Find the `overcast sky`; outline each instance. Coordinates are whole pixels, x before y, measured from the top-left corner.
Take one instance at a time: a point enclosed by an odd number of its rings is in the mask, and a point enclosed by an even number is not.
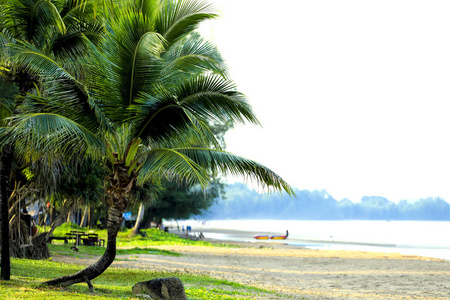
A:
[[[450,20],[450,1],[350,0],[311,1],[289,0],[272,1],[260,0],[213,0],[221,15],[219,19],[208,22],[201,31],[218,46],[240,91],[247,95],[263,127],[248,125],[238,127],[226,134],[227,150],[263,163],[279,174],[293,186],[300,189],[325,189],[336,199],[348,198],[356,202],[364,195],[384,196],[393,201],[440,196],[450,201]]]

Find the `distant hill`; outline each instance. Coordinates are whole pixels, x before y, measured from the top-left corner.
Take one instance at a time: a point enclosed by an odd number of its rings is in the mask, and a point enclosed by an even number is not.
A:
[[[224,199],[220,199],[202,216],[212,219],[283,219],[310,220],[419,220],[450,221],[450,204],[441,198],[427,198],[412,202],[405,200],[395,203],[383,197],[377,196],[363,196],[360,202],[355,203],[347,199],[338,201],[324,190],[296,190],[297,198],[291,198],[285,194],[260,195],[255,191],[240,183],[233,183],[226,188],[226,195]]]

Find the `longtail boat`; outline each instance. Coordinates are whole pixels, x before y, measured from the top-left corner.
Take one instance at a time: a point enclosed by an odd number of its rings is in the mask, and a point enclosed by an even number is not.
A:
[[[288,230],[286,230],[286,235],[280,235],[274,236],[270,236],[270,239],[279,240],[283,240],[287,238],[288,236]]]
[[[272,239],[276,240],[280,240],[285,239],[288,237],[288,230],[286,230],[286,235],[276,235],[272,236],[264,235],[260,235],[254,236],[255,239],[264,240]]]

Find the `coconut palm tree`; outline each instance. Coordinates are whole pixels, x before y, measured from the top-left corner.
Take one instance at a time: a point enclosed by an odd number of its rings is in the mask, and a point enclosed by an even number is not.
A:
[[[95,5],[90,1],[85,1],[83,6],[72,0],[50,1],[28,0],[1,0],[0,5],[0,70],[1,82],[18,86],[21,93],[31,92],[35,94],[38,89],[38,79],[32,76],[27,70],[21,69],[19,65],[12,65],[10,58],[10,43],[18,44],[26,42],[39,49],[43,53],[62,64],[74,74],[81,74],[79,66],[83,57],[104,32],[103,19],[95,17]],[[9,193],[6,185],[12,171],[11,166],[7,161],[16,160],[15,149],[10,144],[2,148],[2,161],[0,172],[2,199],[9,199]],[[9,278],[9,260],[8,247],[2,247],[2,279]],[[7,246],[8,224],[6,200],[2,209],[3,218],[2,229],[3,243]],[[14,101],[11,105],[6,105],[3,98],[0,104],[0,118],[4,119],[16,109]],[[2,122],[2,126],[7,126],[7,122]]]
[[[271,170],[251,160],[223,151],[209,127],[212,122],[258,122],[245,98],[228,78],[222,65],[215,61],[213,48],[210,43],[190,38],[190,34],[200,22],[217,16],[209,5],[197,0],[141,0],[134,2],[126,2],[114,8],[115,13],[107,18],[108,31],[95,50],[91,51],[88,63],[83,65],[83,76],[73,75],[73,68],[66,68],[29,43],[11,45],[12,64],[26,70],[29,75],[39,79],[40,93],[25,97],[21,113],[12,118],[13,126],[3,131],[4,143],[11,143],[30,159],[42,155],[51,157],[53,153],[70,153],[104,160],[110,171],[105,183],[106,200],[110,207],[107,223],[108,234],[106,252],[96,263],[74,274],[48,281],[44,284],[65,286],[85,282],[93,289],[90,281],[104,272],[114,260],[116,251],[116,237],[133,188],[146,182],[158,182],[161,178],[207,187],[211,172],[244,176],[255,180],[265,186],[293,193],[289,185]]]

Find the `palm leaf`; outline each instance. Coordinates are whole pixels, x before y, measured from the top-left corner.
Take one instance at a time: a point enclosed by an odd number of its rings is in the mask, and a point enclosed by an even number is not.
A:
[[[61,154],[70,156],[85,153],[89,155],[97,156],[105,154],[105,145],[99,137],[79,124],[65,117],[58,115],[41,113],[43,114],[37,114],[19,115],[12,117],[12,126],[4,129],[4,133],[2,143],[10,143],[15,145],[17,150],[23,155],[28,155],[32,158],[36,158],[45,153]]]
[[[211,5],[201,0],[184,0],[180,1],[165,1],[161,11],[161,13],[156,23],[156,30],[163,35],[164,38],[168,41],[169,45],[175,42],[189,33],[196,29],[199,23],[205,20],[217,17]]]
[[[182,75],[185,72],[198,75],[202,72],[214,72],[224,77],[226,76],[227,70],[217,49],[213,44],[204,41],[197,35],[189,35],[188,37],[183,39],[171,46],[167,52],[163,54],[162,58],[164,59],[165,65],[162,71],[162,76],[163,78],[167,77],[173,80],[173,76],[177,71],[181,71]]]
[[[11,45],[12,55],[11,60],[16,68],[21,69],[26,72],[31,76],[40,80],[42,87],[46,93],[46,97],[40,97],[33,95],[28,95],[26,103],[32,106],[36,104],[43,107],[41,111],[50,111],[72,119],[77,122],[90,129],[98,128],[97,130],[103,129],[107,131],[112,131],[110,123],[100,108],[99,104],[89,94],[85,86],[72,76],[70,72],[66,70],[51,57],[47,56],[31,45],[27,43],[22,43]]]
[[[148,18],[154,20],[159,12],[161,8],[161,1],[159,0],[136,0],[134,3],[136,11],[140,12]]]
[[[14,66],[23,70],[29,74],[30,76],[53,79],[58,78],[64,78],[76,82],[75,78],[58,63],[52,58],[48,56],[32,45],[25,42],[19,42],[10,46],[12,56],[11,61]]]
[[[12,4],[10,19],[13,20],[14,26],[15,36],[23,40],[32,42],[39,47],[42,47],[49,43],[49,39],[51,39],[54,34],[59,33],[64,34],[66,30],[65,25],[55,5],[51,1],[45,0],[18,0],[11,2]]]
[[[190,80],[189,80],[172,90],[161,87],[156,91],[157,96],[144,95],[139,102],[139,107],[132,107],[134,116],[131,120],[135,123],[136,131],[139,137],[143,139],[151,138],[156,140],[160,136],[168,136],[178,128],[184,127],[186,123],[192,123],[194,116],[197,123],[208,124],[209,120],[225,123],[231,121],[243,122],[248,121],[258,124],[258,122],[252,111],[250,106],[245,100],[243,95],[235,91],[232,83],[219,76],[201,76]]]
[[[162,148],[160,149],[153,149],[148,151],[146,159],[139,173],[138,182],[142,183],[157,178],[166,178],[169,180],[177,180],[181,182],[185,182],[190,185],[199,184],[203,187],[208,186],[209,178],[207,172],[189,157],[173,149]]]
[[[151,79],[158,76],[158,71],[160,63],[160,54],[164,49],[164,42],[162,36],[157,33],[152,31],[154,25],[141,14],[134,14],[131,9],[120,16],[120,19],[115,21],[114,26],[115,31],[107,36],[104,44],[101,45],[101,50],[105,52],[104,60],[99,61],[96,70],[97,82],[93,87],[98,98],[102,100],[107,114],[113,119],[119,121],[124,121],[128,116],[126,109],[134,103],[137,93],[146,90],[151,82],[156,80]]]
[[[243,94],[236,91],[233,83],[219,76],[213,75],[207,75],[194,78],[177,87],[174,92],[180,106],[206,119],[219,121],[225,123],[232,120],[242,123],[246,121],[257,124],[259,123],[252,111],[251,107],[247,102]]]
[[[295,195],[293,189],[277,174],[268,168],[256,162],[224,151],[204,148],[186,148],[182,149],[173,149],[176,151],[188,157],[202,168],[215,172],[219,171],[224,174],[235,176],[242,176],[247,179],[252,179],[266,187],[275,189],[277,191],[285,191],[291,196]]]

